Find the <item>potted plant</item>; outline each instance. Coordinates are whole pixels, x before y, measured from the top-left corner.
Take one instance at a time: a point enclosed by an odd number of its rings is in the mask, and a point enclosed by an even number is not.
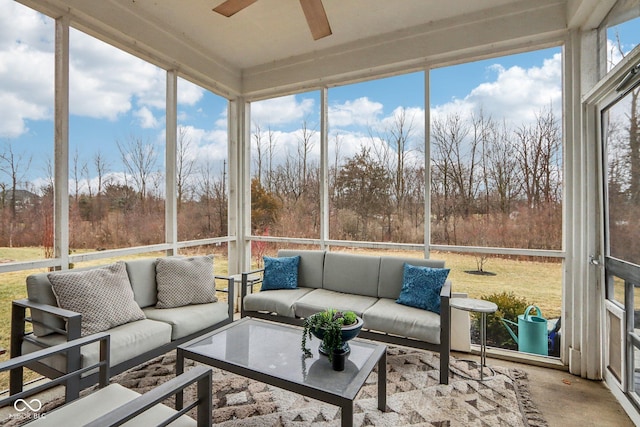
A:
[[[359,332],[364,322],[352,311],[341,311],[334,309],[327,309],[327,310],[317,313],[305,319],[301,346],[305,358],[312,357],[312,353],[307,346],[307,339],[311,340],[313,336],[323,341],[319,349],[320,353],[327,355],[335,370],[334,356],[338,356],[342,359],[337,361],[338,367],[342,362],[342,369],[335,369],[340,370],[344,369],[344,359],[350,351],[348,341],[358,335]]]

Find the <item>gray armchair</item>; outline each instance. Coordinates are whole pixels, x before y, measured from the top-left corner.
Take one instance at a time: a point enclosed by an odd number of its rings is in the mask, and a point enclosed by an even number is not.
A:
[[[0,401],[0,408],[13,404],[17,415],[33,418],[29,426],[53,426],[58,425],[75,426],[118,426],[130,421],[138,425],[165,425],[169,423],[180,426],[185,425],[210,426],[212,421],[212,376],[211,369],[203,366],[197,366],[146,393],[141,395],[118,384],[109,384],[109,353],[110,335],[101,333],[74,340],[26,355],[13,358],[0,364],[0,372],[20,370],[35,362],[59,354],[65,353],[73,368],[69,373],[34,387],[11,394]],[[61,384],[66,386],[66,404],[45,414],[40,413],[42,405],[36,396],[41,392]],[[71,354],[79,354],[80,347],[100,341],[100,360],[95,364],[80,369],[79,360],[73,361]],[[161,403],[197,382],[197,397],[177,412]],[[78,378],[98,369],[99,384],[98,389],[82,397],[78,396]],[[196,407],[197,412],[197,422],[185,414]]]

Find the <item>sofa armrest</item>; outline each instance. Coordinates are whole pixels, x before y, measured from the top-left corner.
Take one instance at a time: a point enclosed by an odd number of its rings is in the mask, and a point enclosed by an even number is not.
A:
[[[264,268],[260,268],[258,269],[252,270],[241,273],[241,281],[242,279],[240,290],[241,294],[240,303],[240,307],[241,317],[245,317],[244,314],[244,298],[246,297],[247,291],[248,281],[248,277],[253,274],[264,273]]]
[[[214,275],[214,279],[227,280],[228,312],[228,318],[233,321],[234,312],[235,290],[234,282],[234,278],[230,276]]]
[[[212,373],[211,368],[200,365],[195,367],[129,402],[85,425],[90,427],[113,426],[118,426],[123,424],[181,391],[193,383],[197,383],[197,400],[186,406],[164,422],[168,424],[197,406],[197,426],[212,426]]]
[[[21,355],[22,342],[26,336],[31,334],[26,332],[26,323],[37,323],[60,334],[67,336],[67,342],[81,337],[81,328],[82,314],[55,306],[33,302],[28,299],[12,300],[11,342],[11,357],[17,357]],[[33,319],[33,312],[37,311],[48,314],[62,319],[66,322],[67,326],[66,330],[52,326],[43,324]],[[26,309],[31,310],[31,317],[26,317]]]
[[[249,281],[249,276],[253,274],[264,273],[264,268],[259,268],[261,269],[257,269],[241,273],[242,282],[241,291],[241,297],[243,300],[246,295],[247,288]]]
[[[13,307],[19,307],[28,308],[32,310],[36,310],[62,318],[67,321],[76,318],[80,319],[81,315],[80,313],[65,309],[55,306],[34,302],[30,300],[25,298],[25,299],[16,300],[12,301]],[[56,330],[56,328],[46,325],[42,325],[48,328],[53,329],[60,333],[67,333],[63,330]],[[30,318],[29,321],[33,321]]]
[[[66,396],[67,402],[77,398],[79,394],[79,382],[81,375],[95,368],[99,368],[99,386],[103,387],[107,385],[109,378],[110,350],[110,335],[106,333],[97,333],[27,354],[12,358],[0,364],[0,372],[10,371],[10,395],[0,401],[0,408],[25,397],[33,395],[63,383],[67,385]],[[68,373],[37,386],[24,391],[22,385],[22,370],[30,364],[60,353],[66,353],[67,359]],[[98,362],[81,369],[80,352],[80,347],[100,341],[100,356]],[[19,385],[15,383],[14,372],[20,371]]]
[[[31,333],[26,333],[26,323],[38,323],[33,318],[33,312],[37,311],[61,318],[66,321],[67,326],[67,330],[63,330],[53,326],[42,325],[61,334],[66,335],[68,343],[81,337],[81,323],[82,317],[80,313],[45,304],[33,302],[28,299],[12,300],[12,309],[10,354],[12,359],[22,356],[22,343]],[[22,391],[23,373],[23,366],[18,366],[10,370],[10,393],[13,394]],[[79,346],[68,350],[68,368],[67,372],[71,372],[75,368],[79,368],[80,349]],[[75,386],[69,385],[67,389],[67,396],[76,394],[80,390],[74,390]],[[31,312],[31,317],[26,317],[26,311],[27,307]],[[78,367],[73,366],[77,358]]]
[[[451,287],[452,285],[450,280],[446,280],[446,281],[441,290],[440,294],[441,298],[451,298]]]

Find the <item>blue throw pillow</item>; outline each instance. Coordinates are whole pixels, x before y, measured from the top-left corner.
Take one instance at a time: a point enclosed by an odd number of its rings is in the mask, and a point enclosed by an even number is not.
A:
[[[399,298],[395,301],[401,304],[434,312],[439,314],[441,301],[440,294],[441,290],[445,283],[450,269],[419,266],[415,266],[405,263],[404,267],[402,289]]]
[[[298,282],[298,269],[300,258],[300,256],[273,258],[271,257],[263,256],[264,266],[264,271],[263,280],[261,288],[262,291],[268,290],[285,289],[293,289],[297,288]]]

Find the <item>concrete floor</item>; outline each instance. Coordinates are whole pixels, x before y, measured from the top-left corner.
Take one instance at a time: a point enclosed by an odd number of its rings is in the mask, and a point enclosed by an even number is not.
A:
[[[487,357],[487,365],[521,369],[528,374],[531,397],[550,427],[588,426],[599,427],[621,427],[634,426],[634,424],[603,381],[594,381],[585,379],[572,375],[565,371],[535,366],[495,359]],[[469,358],[468,354],[461,355],[453,353],[457,357]]]

